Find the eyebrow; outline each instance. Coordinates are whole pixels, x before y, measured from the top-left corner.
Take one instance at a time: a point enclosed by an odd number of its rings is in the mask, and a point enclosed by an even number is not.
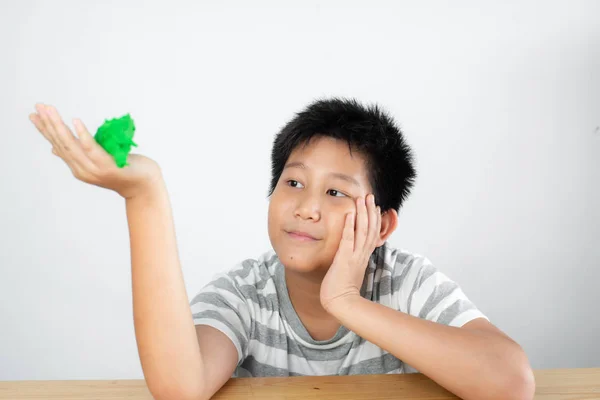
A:
[[[360,187],[361,186],[359,182],[354,178],[346,174],[340,173],[329,173],[328,176],[339,179]],[[288,168],[296,168],[307,169],[307,167],[304,163],[300,162],[292,162],[286,165],[285,164],[284,170]]]

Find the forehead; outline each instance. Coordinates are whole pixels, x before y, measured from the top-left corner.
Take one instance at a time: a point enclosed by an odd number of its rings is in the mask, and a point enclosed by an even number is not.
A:
[[[315,136],[309,142],[298,145],[292,152],[287,160],[286,165],[293,163],[301,162],[309,172],[317,174],[324,174],[339,173],[348,175],[358,180],[360,184],[366,188],[370,188],[368,177],[368,173],[366,165],[366,158],[359,152],[355,150],[351,150],[347,142],[333,138],[320,136]]]

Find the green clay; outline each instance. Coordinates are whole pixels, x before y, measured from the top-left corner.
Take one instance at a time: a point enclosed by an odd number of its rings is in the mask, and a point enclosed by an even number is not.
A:
[[[97,143],[104,148],[106,152],[112,155],[118,167],[122,168],[127,165],[127,158],[132,146],[137,147],[137,144],[132,141],[135,130],[134,122],[128,113],[122,117],[106,120],[98,129],[94,137]]]

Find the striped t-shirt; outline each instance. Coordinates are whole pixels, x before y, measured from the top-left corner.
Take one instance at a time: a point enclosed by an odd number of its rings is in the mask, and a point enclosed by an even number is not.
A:
[[[224,333],[233,343],[238,353],[238,363],[233,377],[374,374],[417,372],[416,370],[386,351],[367,341],[342,326],[331,339],[322,341],[313,340],[293,308],[286,286],[284,267],[274,252],[269,250],[256,260],[246,260],[226,273],[219,274],[194,297],[190,303],[195,325],[209,325]],[[401,250],[394,249],[385,244],[375,250],[370,259],[361,290],[362,297],[414,316],[446,325],[459,327],[476,318],[488,318],[471,303],[457,284],[435,268],[427,258]]]

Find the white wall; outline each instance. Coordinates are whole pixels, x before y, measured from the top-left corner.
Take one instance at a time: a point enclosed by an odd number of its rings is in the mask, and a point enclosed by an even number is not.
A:
[[[0,1],[0,133],[2,137],[0,231],[0,380],[142,378],[133,329],[128,235],[123,202],[116,194],[77,182],[26,118],[36,102],[53,103],[68,120],[78,116],[94,130],[105,119],[130,112],[137,123],[137,151],[156,159],[163,166],[171,196],[188,295],[192,296],[214,273],[269,249],[266,222],[271,143],[275,133],[297,111],[318,96],[341,95],[381,104],[397,118],[416,154],[419,179],[400,217],[400,225],[390,244],[424,255],[463,287],[468,296],[501,328],[523,345],[535,368],[600,367],[599,269],[600,265],[600,3],[593,1],[545,2],[427,2],[284,2],[245,1],[95,2]]]

